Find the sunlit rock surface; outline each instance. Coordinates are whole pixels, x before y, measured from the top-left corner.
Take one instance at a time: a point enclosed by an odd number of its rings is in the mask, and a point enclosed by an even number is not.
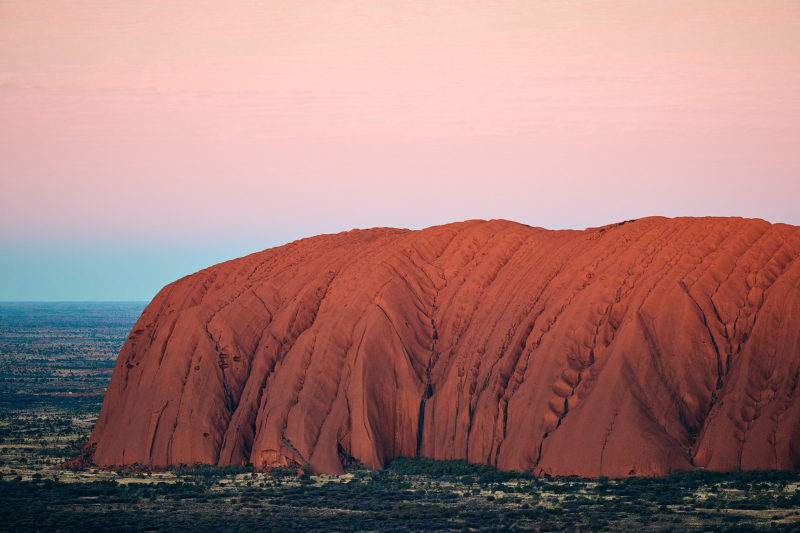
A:
[[[96,465],[251,464],[258,468],[309,463],[316,471],[336,473],[352,460],[377,469],[396,457],[421,455],[438,459],[456,458],[539,474],[595,476],[660,475],[694,466],[715,469],[797,469],[800,465],[800,403],[797,399],[800,358],[800,228],[737,218],[677,219],[649,218],[582,231],[551,231],[506,221],[470,221],[414,231],[382,228],[309,238],[211,267],[166,286],[146,308],[121,351],[91,441]]]

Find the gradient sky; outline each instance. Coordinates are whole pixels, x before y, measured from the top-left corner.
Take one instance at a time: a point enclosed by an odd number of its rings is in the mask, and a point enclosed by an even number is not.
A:
[[[474,218],[504,218],[547,228],[581,228],[650,215],[737,215],[800,225],[800,2],[740,1],[404,1],[138,2],[0,0],[0,300],[149,300],[162,285],[207,265],[310,235],[377,226],[420,227]]]

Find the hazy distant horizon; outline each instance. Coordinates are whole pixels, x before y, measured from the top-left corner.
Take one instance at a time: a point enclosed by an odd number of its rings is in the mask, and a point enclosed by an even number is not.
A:
[[[800,225],[800,38],[800,3],[697,1],[526,2],[321,1],[240,3],[231,1],[110,3],[93,0],[46,2],[0,1],[0,213],[0,300],[149,301],[164,284],[216,263],[314,235],[381,226],[417,229],[461,220],[502,218],[552,229],[579,229],[648,216],[737,216]]]

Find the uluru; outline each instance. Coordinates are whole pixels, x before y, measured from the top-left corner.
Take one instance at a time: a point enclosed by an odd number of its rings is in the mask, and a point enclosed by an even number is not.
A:
[[[541,229],[503,220],[470,221],[416,230],[380,228],[311,237],[207,268],[164,287],[143,312],[121,350],[91,439],[94,463],[102,466],[139,465],[252,464],[255,469],[309,464],[316,472],[339,473],[351,463],[379,469],[398,456],[458,459],[541,475],[660,476],[675,470],[701,468],[724,471],[758,469],[800,470],[800,227],[742,218],[669,218],[651,217],[581,231]]]

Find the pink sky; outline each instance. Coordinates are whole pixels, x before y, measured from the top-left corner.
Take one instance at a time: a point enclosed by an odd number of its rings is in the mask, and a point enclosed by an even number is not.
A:
[[[585,2],[366,1],[268,2],[53,2],[3,0],[0,4],[0,237],[4,242],[152,243],[238,241],[258,250],[304,236],[372,226],[420,227],[470,218],[505,218],[548,228],[579,228],[650,215],[738,215],[800,225],[800,3],[755,1]]]

